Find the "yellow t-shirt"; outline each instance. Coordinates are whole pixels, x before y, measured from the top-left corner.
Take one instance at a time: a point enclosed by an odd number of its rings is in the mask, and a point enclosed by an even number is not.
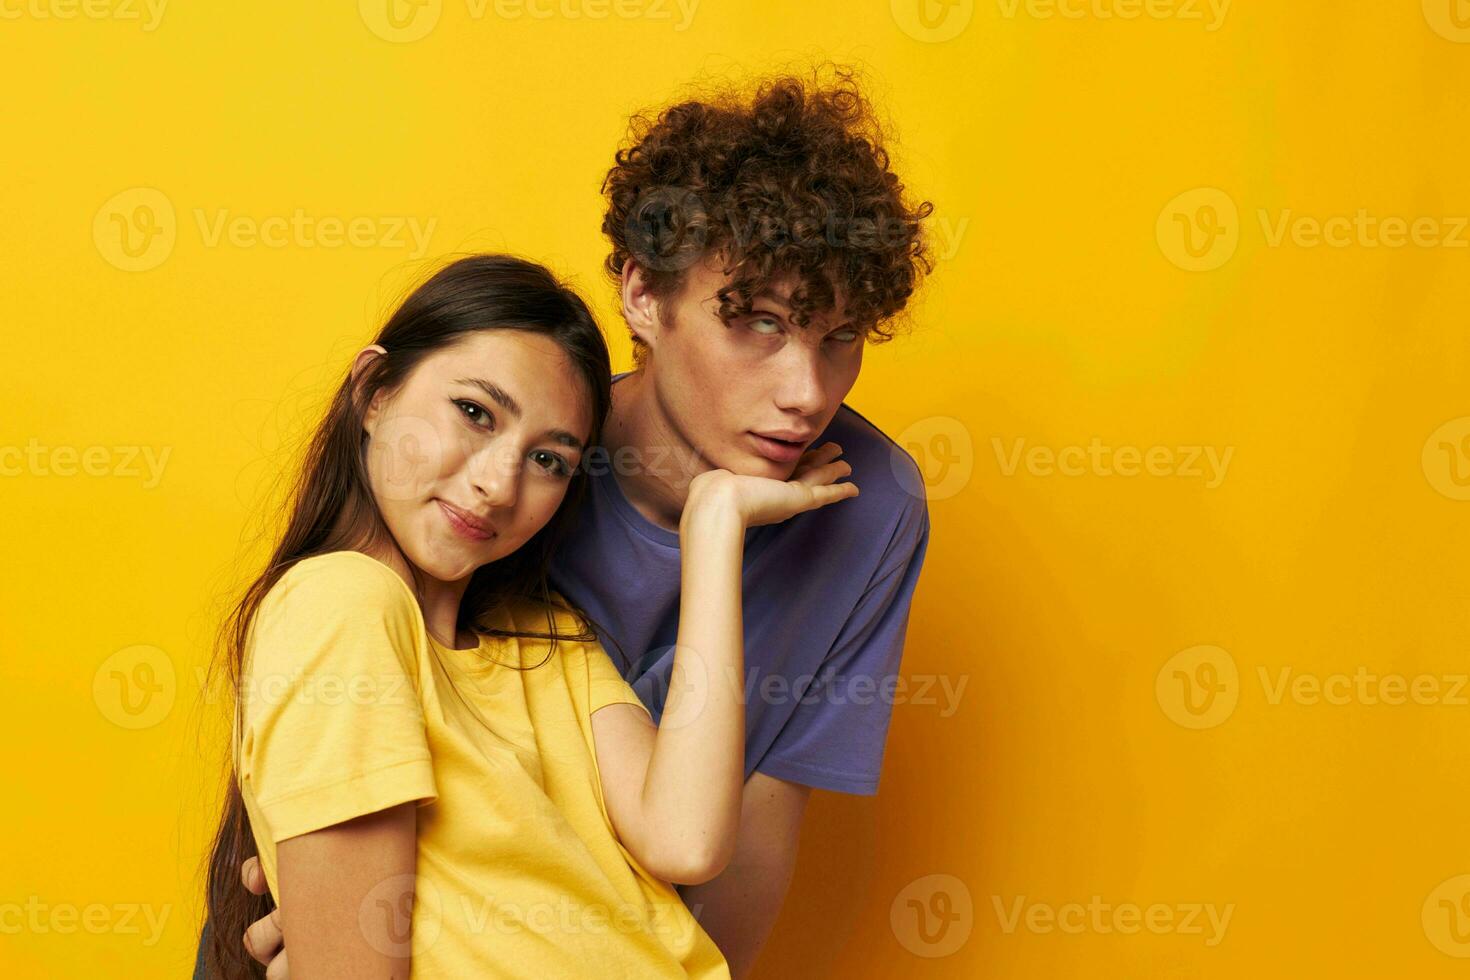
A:
[[[561,641],[550,658],[548,640],[484,638],[478,650],[454,651],[428,635],[415,597],[395,571],[361,552],[340,551],[301,560],[272,587],[257,612],[247,649],[241,696],[243,730],[239,762],[242,791],[268,884],[279,899],[275,843],[404,802],[418,800],[416,889],[410,945],[415,977],[729,978],[727,962],[670,884],[650,876],[618,841],[603,800],[589,715],[609,703],[642,704],[599,644]],[[546,613],[526,607],[507,614],[507,627],[547,632]],[[369,897],[359,914],[389,916],[402,933],[408,915]],[[557,612],[557,633],[578,633],[573,617]]]

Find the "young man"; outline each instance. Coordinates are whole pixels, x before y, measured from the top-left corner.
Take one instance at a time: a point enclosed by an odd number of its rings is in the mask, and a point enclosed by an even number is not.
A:
[[[792,876],[804,809],[811,787],[865,795],[876,793],[909,608],[929,537],[922,479],[911,457],[843,401],[859,375],[865,342],[882,341],[929,264],[921,224],[932,208],[906,202],[869,109],[849,75],[827,81],[771,80],[751,96],[684,102],[634,124],[634,137],[607,176],[604,229],[612,245],[605,267],[620,291],[622,312],[633,337],[636,370],[616,377],[603,448],[586,462],[593,477],[577,528],[558,550],[552,584],[593,618],[606,648],[658,722],[671,679],[680,583],[679,522],[690,480],[708,468],[786,479],[805,450],[829,441],[839,444],[861,494],[852,500],[748,532],[744,561],[746,780],[736,855],[717,879],[679,891],[726,956],[736,979],[747,975],[772,927]],[[287,975],[275,913],[250,928],[246,945],[273,977]],[[252,863],[244,871],[248,887],[260,894],[265,883]]]

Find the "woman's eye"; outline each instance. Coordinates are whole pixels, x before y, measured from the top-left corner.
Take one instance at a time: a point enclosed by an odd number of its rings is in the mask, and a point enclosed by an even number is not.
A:
[[[768,317],[760,317],[750,321],[749,325],[753,332],[763,335],[773,335],[779,332],[780,326],[776,320]]]
[[[858,339],[858,335],[855,331],[849,330],[843,330],[830,335],[828,339],[832,339],[844,344],[853,342]]]
[[[481,426],[489,425],[493,427],[493,417],[481,406],[474,402],[466,400],[455,400],[455,404],[459,407],[461,411],[474,425]]]
[[[563,458],[556,454],[542,450],[532,452],[532,458],[547,471],[560,476],[570,475],[570,467]]]

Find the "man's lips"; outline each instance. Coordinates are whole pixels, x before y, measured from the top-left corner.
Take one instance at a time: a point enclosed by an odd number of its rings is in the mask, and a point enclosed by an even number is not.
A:
[[[818,434],[814,432],[805,432],[797,430],[752,430],[754,434],[776,441],[798,444],[804,447]]]
[[[495,535],[495,530],[488,522],[469,513],[441,499],[436,498],[436,502],[440,507],[451,527],[462,536],[472,540],[487,540]]]
[[[783,463],[793,463],[800,458],[811,438],[801,439],[785,438],[768,433],[750,432],[757,453],[774,462]]]

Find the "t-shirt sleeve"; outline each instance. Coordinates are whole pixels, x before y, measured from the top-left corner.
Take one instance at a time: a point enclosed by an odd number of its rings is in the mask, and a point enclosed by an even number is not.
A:
[[[775,777],[813,787],[862,795],[876,795],[911,603],[927,548],[929,529],[927,506],[922,496],[907,499],[879,565],[843,627],[815,679],[800,695],[796,709],[755,769]]]
[[[418,610],[412,596],[393,571],[364,555],[335,553],[307,559],[290,569],[270,591],[257,612],[242,687],[241,779],[249,784],[274,841],[280,841],[410,801],[431,802],[436,793],[418,685]]]
[[[633,704],[647,713],[652,721],[651,712],[621,674],[605,649],[599,642],[594,641],[585,645],[589,682],[589,714],[607,705],[621,703]]]

